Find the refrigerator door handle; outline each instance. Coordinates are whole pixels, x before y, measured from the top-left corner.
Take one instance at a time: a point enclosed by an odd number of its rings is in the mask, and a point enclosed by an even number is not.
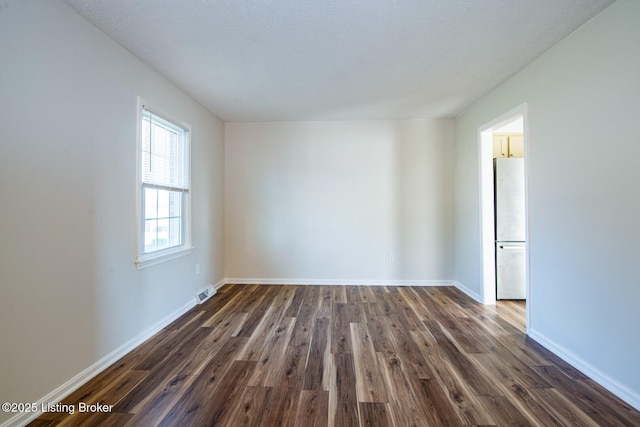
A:
[[[500,245],[499,247],[502,249],[523,249],[523,247],[522,245],[518,246],[514,245]]]

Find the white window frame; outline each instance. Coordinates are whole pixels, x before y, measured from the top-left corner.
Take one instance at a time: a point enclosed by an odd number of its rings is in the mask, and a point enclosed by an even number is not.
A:
[[[138,96],[137,120],[136,175],[136,225],[136,268],[141,269],[190,254],[193,249],[191,242],[191,194],[192,190],[191,183],[191,126],[183,121],[179,120],[159,109],[142,98]],[[189,187],[187,191],[183,193],[182,210],[183,239],[180,245],[145,253],[145,230],[144,195],[142,157],[143,139],[142,130],[143,110],[147,110],[176,126],[184,129],[185,145],[189,167],[188,177]]]

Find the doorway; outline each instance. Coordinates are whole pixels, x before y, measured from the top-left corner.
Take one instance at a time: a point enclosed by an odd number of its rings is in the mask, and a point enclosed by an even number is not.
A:
[[[527,105],[523,104],[479,128],[479,151],[481,226],[482,258],[482,303],[495,306],[497,300],[496,285],[497,272],[496,261],[496,223],[494,173],[494,157],[524,157],[524,231],[525,235],[524,252],[525,277],[524,282],[524,291],[527,308],[526,313],[526,323],[528,329],[531,304],[529,282],[529,238],[528,215],[528,169],[527,154],[529,150],[529,143],[527,123]],[[509,136],[513,136],[516,143],[509,145]],[[517,136],[521,138],[518,142]]]

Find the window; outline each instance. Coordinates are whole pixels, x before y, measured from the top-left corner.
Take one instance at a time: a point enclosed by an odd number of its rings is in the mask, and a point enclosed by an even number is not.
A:
[[[149,109],[146,105],[142,105],[140,111],[140,131],[138,147],[138,186],[139,212],[138,255],[136,263],[139,268],[189,253],[190,249],[190,234],[189,207],[190,185],[189,127],[166,118]]]

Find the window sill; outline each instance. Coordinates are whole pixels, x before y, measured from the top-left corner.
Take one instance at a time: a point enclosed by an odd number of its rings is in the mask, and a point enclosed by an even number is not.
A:
[[[190,246],[188,247],[182,247],[178,249],[174,249],[157,253],[148,254],[138,257],[135,263],[136,265],[136,269],[138,270],[162,263],[173,259],[188,255],[191,253],[194,248]]]

